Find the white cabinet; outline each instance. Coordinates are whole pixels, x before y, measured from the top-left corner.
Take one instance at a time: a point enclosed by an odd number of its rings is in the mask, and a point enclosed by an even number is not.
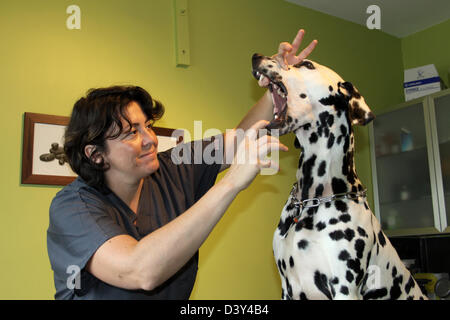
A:
[[[378,114],[369,129],[371,153],[371,162],[373,176],[375,213],[385,231],[388,236],[405,235],[438,234],[450,231],[448,224],[450,220],[450,90],[445,90],[425,97],[403,103],[382,114]]]

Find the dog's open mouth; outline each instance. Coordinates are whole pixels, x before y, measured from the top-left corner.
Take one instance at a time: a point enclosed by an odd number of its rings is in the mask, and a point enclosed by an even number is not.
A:
[[[273,112],[273,118],[269,124],[266,128],[269,129],[275,129],[279,128],[283,125],[286,120],[287,106],[287,91],[284,85],[280,82],[276,82],[272,80],[268,77],[258,71],[253,72],[254,77],[258,80],[259,85],[263,87],[268,87],[271,93],[273,103],[274,107]]]

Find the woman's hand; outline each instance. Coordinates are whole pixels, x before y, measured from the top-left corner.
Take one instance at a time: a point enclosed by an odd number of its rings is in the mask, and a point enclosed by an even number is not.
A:
[[[299,55],[296,55],[297,50],[298,51],[305,33],[304,29],[300,29],[297,34],[292,43],[284,42],[280,43],[277,55],[272,56],[272,58],[276,59],[285,70],[288,65],[293,65],[299,63],[309,55],[314,49],[318,42],[317,40],[313,40],[306,48],[301,51]]]
[[[231,184],[236,191],[241,191],[249,186],[261,169],[266,168],[270,168],[278,170],[278,163],[273,160],[265,159],[268,154],[277,150],[288,151],[288,148],[279,141],[276,137],[268,136],[264,130],[259,130],[266,127],[269,123],[267,120],[261,120],[257,122],[246,131],[244,137],[237,147],[232,163],[227,173],[221,181]],[[259,136],[260,133],[265,133],[261,136]]]

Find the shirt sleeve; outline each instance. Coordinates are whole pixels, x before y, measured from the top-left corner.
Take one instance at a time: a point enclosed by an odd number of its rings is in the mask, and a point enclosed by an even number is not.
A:
[[[86,264],[98,248],[109,239],[115,236],[126,233],[114,220],[108,213],[108,210],[103,201],[93,193],[83,189],[75,190],[67,190],[62,189],[53,200],[50,209],[50,218],[49,227],[47,233],[47,245],[48,253],[52,268],[55,274],[55,278],[66,283],[68,278],[76,272],[81,273],[81,281],[86,278],[83,275]],[[87,289],[85,285],[83,289]]]

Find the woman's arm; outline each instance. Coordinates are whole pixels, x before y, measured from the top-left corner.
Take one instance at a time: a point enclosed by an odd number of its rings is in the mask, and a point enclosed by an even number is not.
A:
[[[111,285],[127,289],[137,289],[152,290],[167,280],[181,268],[195,253],[200,247],[236,196],[239,192],[247,187],[262,168],[273,166],[270,161],[258,160],[266,156],[269,150],[280,150],[287,151],[287,147],[279,143],[278,139],[271,137],[257,137],[256,132],[267,125],[267,121],[259,121],[248,130],[243,141],[239,144],[233,163],[225,176],[208,191],[204,196],[185,212],[169,223],[149,234],[138,242],[132,237],[125,235],[116,236],[103,244],[94,254],[87,265],[87,270],[101,280]]]
[[[102,281],[114,286],[131,290],[141,289],[152,290],[174,275],[195,254],[224,213],[238,192],[237,188],[222,179],[216,184],[196,203],[192,207],[175,219],[138,241],[127,235],[121,235],[114,237],[106,242],[94,253],[87,266],[87,271]]]

